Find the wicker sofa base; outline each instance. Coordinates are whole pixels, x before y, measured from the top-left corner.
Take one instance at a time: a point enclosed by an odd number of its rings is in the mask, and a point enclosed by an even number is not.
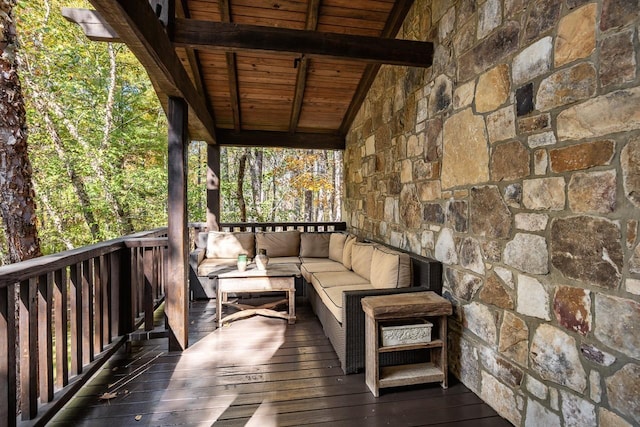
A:
[[[311,284],[305,282],[306,296],[314,312],[322,324],[325,334],[329,339],[341,363],[341,367],[345,374],[357,373],[363,371],[365,366],[365,317],[361,305],[361,299],[367,296],[426,291],[430,289],[423,287],[395,288],[391,289],[377,289],[361,291],[348,291],[343,293],[343,324],[339,323],[322,301]],[[380,361],[381,366],[411,363],[417,363],[425,360],[426,354],[423,350],[412,352],[395,352],[383,354]]]

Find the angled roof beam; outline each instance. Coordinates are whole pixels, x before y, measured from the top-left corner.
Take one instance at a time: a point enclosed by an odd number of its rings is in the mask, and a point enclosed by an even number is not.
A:
[[[228,78],[230,98],[234,128],[238,132],[241,128],[240,102],[237,72],[236,55],[232,52],[226,52],[226,58]],[[229,23],[231,22],[231,14],[229,0],[219,0],[219,6],[222,22]]]
[[[65,8],[67,7],[61,9],[61,14],[67,21],[78,24],[82,29],[86,37],[92,41],[113,42],[121,42],[115,30],[103,19],[101,15],[94,10],[86,9]]]
[[[381,65],[379,64],[368,64],[365,70],[350,104],[346,112],[339,130],[341,135],[346,135],[361,106],[365,99],[368,92],[376,77]],[[415,0],[400,0],[395,3],[380,37],[387,38],[394,37],[398,32],[406,16]]]
[[[275,147],[300,149],[341,150],[345,150],[345,140],[344,136],[328,133],[310,133],[298,132],[294,133],[273,131],[244,131],[238,132],[228,129],[222,129],[218,128],[216,131],[219,145],[258,147]]]
[[[190,121],[191,137],[195,139],[202,139],[213,144],[216,140],[214,119],[202,95],[198,93],[177,55],[168,35],[149,4],[146,0],[90,0],[95,9],[120,37],[121,41],[125,42],[147,71],[155,87],[159,88],[166,95],[184,98],[190,108]],[[166,104],[167,100],[160,100]]]
[[[298,125],[303,102],[307,78],[307,73],[309,58],[304,55],[298,64],[296,83],[290,119],[289,132],[295,132]],[[307,15],[305,29],[313,31],[317,29],[318,19],[321,0],[310,0],[308,4]]]
[[[206,21],[176,19],[173,43],[177,46],[187,46],[197,49],[220,49],[234,51],[260,51],[283,52],[312,56],[323,56],[375,63],[406,66],[427,67],[432,66],[434,43],[415,41],[320,32],[307,30],[297,30],[284,28],[234,24]]]

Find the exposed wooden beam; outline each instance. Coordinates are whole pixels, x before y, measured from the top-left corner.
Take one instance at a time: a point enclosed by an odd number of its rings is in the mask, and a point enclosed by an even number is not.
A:
[[[415,41],[331,33],[275,27],[269,27],[194,20],[176,19],[174,42],[175,46],[187,46],[197,49],[220,49],[234,51],[259,51],[284,52],[312,56],[321,56],[393,65],[427,67],[432,65],[434,43]]]
[[[226,52],[226,59],[229,89],[234,129],[238,132],[241,128],[241,114],[239,90],[237,72],[236,55],[232,52]],[[227,23],[231,23],[231,13],[229,0],[219,0],[219,8],[222,22]]]
[[[289,132],[295,132],[298,125],[304,97],[304,93],[306,86],[309,57],[303,56],[298,64],[296,83],[290,118]],[[308,30],[315,31],[317,28],[318,19],[321,0],[310,0],[308,5],[305,29]]]
[[[369,90],[375,79],[380,68],[381,64],[368,64],[365,70],[349,107],[346,112],[339,130],[341,135],[346,135],[368,93]],[[394,37],[398,32],[406,16],[415,0],[398,0],[395,4],[391,12],[380,37],[387,38]]]
[[[163,95],[181,97],[189,104],[191,116],[190,125],[190,131],[192,139],[201,139],[211,143],[215,143],[215,128],[213,116],[202,96],[193,85],[162,25],[146,0],[90,0],[96,10],[128,46],[140,61],[147,71],[155,87],[159,89]],[[160,100],[166,105],[168,100]]]
[[[296,148],[294,149],[315,149],[344,150],[345,146],[345,139],[343,136],[329,133],[303,133],[299,132],[295,133],[271,131],[246,131],[236,132],[232,130],[224,129],[217,129],[218,144],[224,146],[267,147]]]
[[[122,42],[114,29],[103,19],[101,15],[94,10],[87,9],[67,8],[66,7],[61,9],[61,14],[67,21],[78,24],[82,29],[86,37],[93,41],[112,42]]]

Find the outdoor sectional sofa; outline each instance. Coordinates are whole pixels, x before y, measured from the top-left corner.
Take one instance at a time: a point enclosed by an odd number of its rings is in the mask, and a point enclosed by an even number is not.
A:
[[[431,290],[441,293],[442,281],[442,265],[437,261],[401,251],[378,243],[358,241],[356,236],[341,232],[313,232],[279,231],[275,232],[210,232],[201,238],[201,247],[190,254],[191,269],[190,284],[193,298],[215,298],[215,280],[208,280],[209,274],[235,268],[238,254],[243,253],[252,259],[260,249],[266,249],[270,263],[296,263],[300,268],[302,277],[297,287],[301,296],[310,303],[332,344],[341,362],[344,373],[353,373],[363,370],[365,362],[364,333],[364,314],[359,301],[366,296]],[[399,353],[386,353],[381,360],[382,365],[404,363],[422,355]]]

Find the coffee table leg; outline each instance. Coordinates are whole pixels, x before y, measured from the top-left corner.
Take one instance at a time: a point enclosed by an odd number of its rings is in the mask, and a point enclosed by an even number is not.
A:
[[[295,306],[295,286],[293,286],[293,289],[289,289],[288,292],[289,299],[288,303],[289,309],[289,315],[288,324],[294,324],[296,319]]]

